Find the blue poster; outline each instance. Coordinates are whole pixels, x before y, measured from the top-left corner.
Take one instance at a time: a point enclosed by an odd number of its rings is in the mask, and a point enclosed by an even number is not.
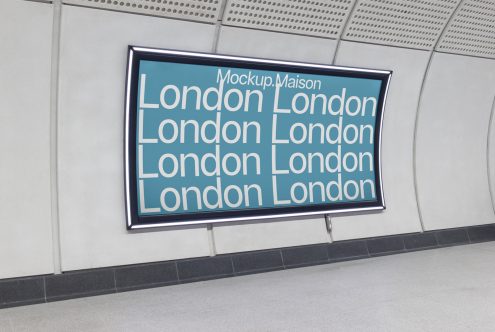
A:
[[[274,62],[253,62],[242,58],[233,63],[231,57],[207,57],[163,52],[161,59],[149,50],[140,55],[133,49],[128,94],[129,135],[128,154],[133,157],[128,168],[128,190],[133,193],[133,211],[129,211],[140,224],[181,221],[194,221],[196,216],[205,221],[209,218],[228,220],[230,215],[239,219],[264,214],[297,214],[361,207],[383,207],[378,158],[382,107],[390,73],[338,69],[324,66],[316,67]]]

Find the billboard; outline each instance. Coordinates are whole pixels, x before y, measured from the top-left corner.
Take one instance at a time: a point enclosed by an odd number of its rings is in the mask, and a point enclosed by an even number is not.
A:
[[[132,229],[161,226],[219,222],[385,209],[380,171],[380,142],[384,103],[391,75],[389,71],[361,69],[147,48],[130,46],[129,50],[126,90],[125,143],[125,173],[127,228]]]

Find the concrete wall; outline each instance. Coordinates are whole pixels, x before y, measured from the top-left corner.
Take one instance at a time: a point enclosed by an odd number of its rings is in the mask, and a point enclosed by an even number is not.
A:
[[[254,30],[242,28],[223,26],[220,31],[217,52],[223,54],[242,55],[256,57],[320,63],[330,64],[337,45],[336,40],[286,34],[275,32]],[[213,227],[216,249],[218,253],[224,253],[272,248],[276,247],[293,246],[314,243],[322,243],[328,241],[329,237],[326,231],[326,226],[323,218],[313,218],[293,219],[289,221],[262,221],[255,223],[247,223],[227,224]],[[295,50],[294,45],[299,45]]]
[[[161,232],[137,233],[128,234],[124,226],[125,220],[123,157],[123,141],[124,123],[123,118],[127,47],[131,44],[203,51],[211,51],[215,29],[213,25],[172,20],[71,6],[63,7],[60,59],[59,138],[59,182],[62,270],[69,270],[87,268],[208,255],[208,239],[205,226]]]
[[[1,43],[0,62],[0,241],[0,278],[7,278],[22,275],[53,273],[50,185],[50,80],[52,33],[52,5],[11,0],[0,1],[0,39]]]
[[[123,160],[123,122],[126,49],[129,44],[168,48],[393,70],[393,77],[386,106],[383,133],[383,180],[387,208],[383,213],[332,218],[333,241],[447,228],[495,222],[493,194],[495,187],[495,121],[491,115],[495,91],[495,60],[435,52],[252,29],[95,9],[63,4],[59,15],[56,4],[16,0],[5,0],[0,3],[0,33],[2,44],[0,67],[0,148],[3,153],[0,164],[0,278],[41,274],[64,271],[202,256],[216,254],[327,242],[331,241],[323,217],[215,225],[209,230],[202,226],[128,233],[125,229]],[[52,68],[52,44],[59,39],[60,47],[55,49],[59,57]],[[52,29],[53,22],[60,22],[60,31]],[[50,102],[51,92],[56,98]]]
[[[488,178],[488,157],[487,148],[490,118],[495,92],[495,61],[493,60],[438,53],[434,55],[424,88],[424,93],[418,117],[417,138],[417,157],[418,195],[424,223],[426,229],[438,229],[495,222],[493,207]]]
[[[386,104],[382,135],[382,171],[385,201],[387,209],[383,213],[333,218],[333,240],[338,240],[414,232],[419,232],[421,228],[416,201],[414,185],[413,152],[415,117],[423,76],[426,69],[429,57],[429,52],[425,51],[348,42],[342,42],[336,57],[336,64],[340,65],[357,66],[372,68],[385,68],[393,71],[392,79]]]

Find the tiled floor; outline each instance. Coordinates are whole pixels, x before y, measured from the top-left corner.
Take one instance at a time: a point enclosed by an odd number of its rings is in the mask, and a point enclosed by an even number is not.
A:
[[[494,331],[495,324],[495,242],[431,250],[325,265],[137,291],[0,310],[0,331],[252,331]]]

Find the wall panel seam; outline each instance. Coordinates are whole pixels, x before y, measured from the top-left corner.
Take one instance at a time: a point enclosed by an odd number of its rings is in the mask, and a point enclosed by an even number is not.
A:
[[[490,116],[488,126],[487,140],[486,151],[487,169],[488,183],[489,190],[492,206],[493,211],[495,216],[495,198],[492,186],[493,184],[492,180],[494,180],[491,176],[490,168],[491,169],[490,157],[491,143],[490,145],[491,137],[491,133],[493,129],[494,116],[495,108],[495,93],[494,95],[491,109]]]
[[[226,6],[228,0],[220,0],[221,2],[220,9],[216,25],[214,38],[212,46],[212,53],[216,54],[218,51],[218,45],[222,26],[222,22]],[[207,224],[206,227],[207,234],[210,254],[210,256],[216,256],[217,252],[215,240],[214,228],[213,224]]]
[[[61,0],[54,0],[53,5],[52,40],[51,56],[50,99],[50,187],[51,209],[52,246],[54,274],[61,274],[61,257],[60,234],[59,206],[58,169],[58,98],[59,76],[60,33],[61,25],[61,13],[62,7]]]
[[[425,227],[424,223],[419,196],[418,184],[417,167],[417,145],[418,127],[420,110],[423,98],[424,91],[424,87],[428,76],[434,53],[434,51],[430,51],[428,61],[423,77],[421,84],[416,110],[414,126],[413,137],[413,159],[412,157],[413,163],[412,167],[413,169],[413,176],[414,192],[416,203],[419,219],[421,230],[423,232],[425,231]]]
[[[438,44],[450,23],[455,16],[464,0],[459,1],[459,2],[449,18],[446,22],[433,47],[431,51],[421,84],[416,110],[414,127],[413,140],[413,163],[412,167],[413,169],[413,173],[414,191],[420,224],[422,232],[425,232],[425,227],[421,207],[419,196],[419,191],[417,169],[417,148],[418,126],[420,114],[421,104],[422,104],[425,86],[428,76],[435,51]]]
[[[220,31],[222,26],[222,22],[226,6],[227,6],[227,1],[229,0],[220,0],[221,2],[220,9],[216,25],[215,33],[213,42],[212,51],[213,53],[217,53],[218,49],[218,44],[220,35]]]
[[[331,61],[331,65],[335,65],[335,63],[340,46],[341,45],[342,37],[348,25],[354,11],[357,5],[357,3],[361,0],[355,0],[348,14],[347,13],[346,21],[343,25],[339,35],[337,39],[336,47],[335,47]],[[326,215],[324,216],[326,232],[328,236],[329,243],[334,243],[331,225],[331,220],[332,220],[330,215]]]
[[[357,5],[360,0],[355,0],[355,1],[347,16],[345,24],[343,26],[337,39],[337,43],[333,56],[331,63],[333,65],[335,65],[335,63],[338,51],[339,50],[342,39],[342,37],[350,22],[350,20],[354,11],[357,6]]]

